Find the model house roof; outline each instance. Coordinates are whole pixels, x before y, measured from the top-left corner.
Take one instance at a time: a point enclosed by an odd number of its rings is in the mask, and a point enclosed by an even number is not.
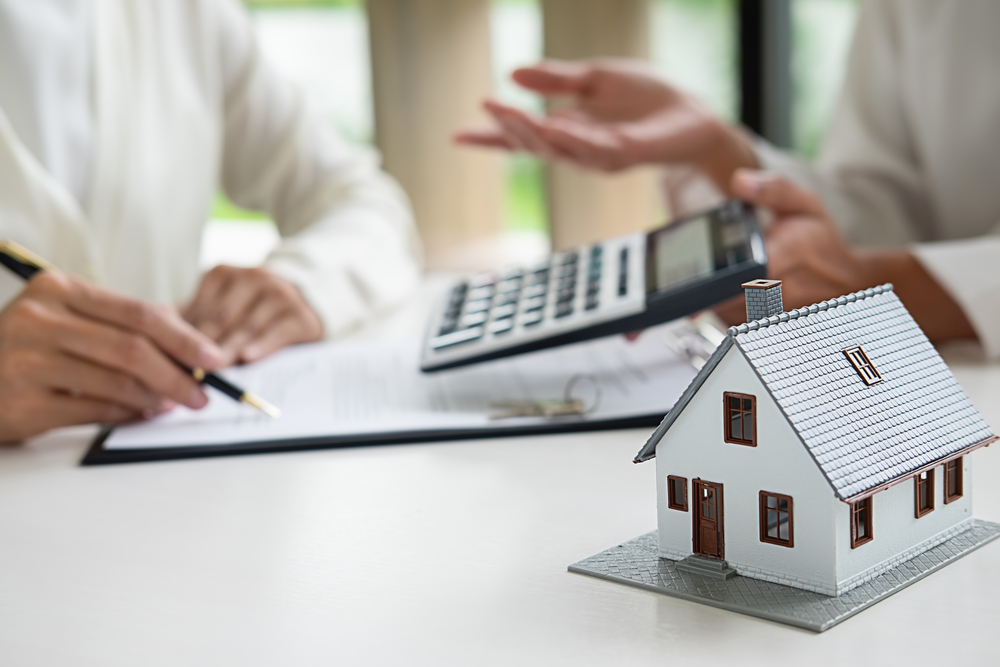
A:
[[[725,339],[636,457],[637,463],[654,457],[657,444],[728,350],[736,345],[755,371],[839,497],[845,500],[909,475],[927,465],[993,439],[993,433],[915,321],[888,284],[730,328]],[[844,352],[859,345],[881,379],[867,381]]]

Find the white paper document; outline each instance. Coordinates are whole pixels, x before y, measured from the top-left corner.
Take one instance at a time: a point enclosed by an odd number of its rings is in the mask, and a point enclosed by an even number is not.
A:
[[[418,371],[420,342],[343,342],[308,344],[286,349],[256,364],[226,370],[222,375],[238,386],[259,395],[280,408],[284,416],[275,420],[208,388],[210,404],[200,412],[181,408],[148,421],[116,427],[104,443],[105,450],[214,446],[357,435],[494,429],[582,421],[603,421],[666,413],[695,375],[694,367],[664,344],[664,329],[660,326],[646,331],[635,343],[616,336],[430,374]],[[504,401],[543,401],[564,399],[569,380],[575,376],[585,377],[574,385],[574,397],[590,407],[600,396],[595,408],[582,416],[491,418],[491,406]]]

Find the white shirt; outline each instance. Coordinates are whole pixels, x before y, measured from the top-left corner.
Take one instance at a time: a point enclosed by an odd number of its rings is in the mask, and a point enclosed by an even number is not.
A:
[[[283,241],[266,262],[269,268],[297,285],[323,320],[327,336],[337,336],[406,297],[419,280],[419,243],[407,201],[399,186],[378,168],[377,153],[350,146],[305,105],[302,95],[273,71],[262,56],[246,12],[235,0],[47,0],[35,15],[30,9],[40,0],[4,0],[2,35],[19,35],[38,26],[45,11],[65,10],[64,15],[45,18],[48,26],[17,46],[5,43],[2,57],[45,58],[50,63],[7,63],[18,74],[0,77],[0,176],[0,236],[16,240],[65,270],[124,293],[160,302],[179,303],[191,298],[200,278],[198,260],[203,228],[219,186],[237,205],[267,212],[277,224]],[[46,40],[65,35],[71,9],[86,6],[86,67],[72,69],[73,85],[63,86],[70,43],[79,44],[77,31],[51,55]],[[49,91],[19,103],[45,111],[27,120],[11,101],[27,90]],[[5,272],[0,272],[0,304],[5,303],[24,286]],[[92,130],[89,150],[76,140],[86,132],[80,119],[90,107]],[[84,178],[59,164],[84,164]],[[89,106],[80,96],[90,87]]]
[[[1000,212],[1000,55],[1000,2],[985,0],[942,2],[938,0],[867,0],[861,7],[842,96],[816,164],[812,168],[764,145],[758,154],[765,167],[782,171],[819,192],[834,218],[853,242],[874,246],[909,246],[920,262],[963,308],[990,358],[1000,359]]]
[[[90,104],[89,9],[87,0],[0,0],[0,105],[23,144],[49,172],[81,202],[85,201],[92,158],[93,125]]]

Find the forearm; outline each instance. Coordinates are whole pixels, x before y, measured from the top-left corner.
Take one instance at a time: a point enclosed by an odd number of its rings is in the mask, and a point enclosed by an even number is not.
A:
[[[938,342],[960,339],[977,339],[976,332],[961,307],[908,250],[857,250],[867,268],[866,287],[887,282],[893,283],[895,292],[931,341]]]
[[[760,165],[750,139],[743,131],[720,120],[713,131],[714,141],[710,149],[705,151],[705,158],[696,162],[695,166],[703,173],[728,197],[733,196],[731,184],[733,174],[740,168],[759,169]]]

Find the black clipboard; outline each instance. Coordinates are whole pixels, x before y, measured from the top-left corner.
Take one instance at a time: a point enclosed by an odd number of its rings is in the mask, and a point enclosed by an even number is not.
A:
[[[114,429],[113,425],[102,429],[80,462],[84,466],[148,462],[212,457],[316,450],[349,447],[419,443],[567,433],[647,427],[656,427],[665,415],[661,413],[612,419],[592,420],[577,417],[553,418],[547,423],[505,427],[440,429],[313,437],[297,439],[236,443],[224,445],[145,448],[107,450],[103,445]]]

